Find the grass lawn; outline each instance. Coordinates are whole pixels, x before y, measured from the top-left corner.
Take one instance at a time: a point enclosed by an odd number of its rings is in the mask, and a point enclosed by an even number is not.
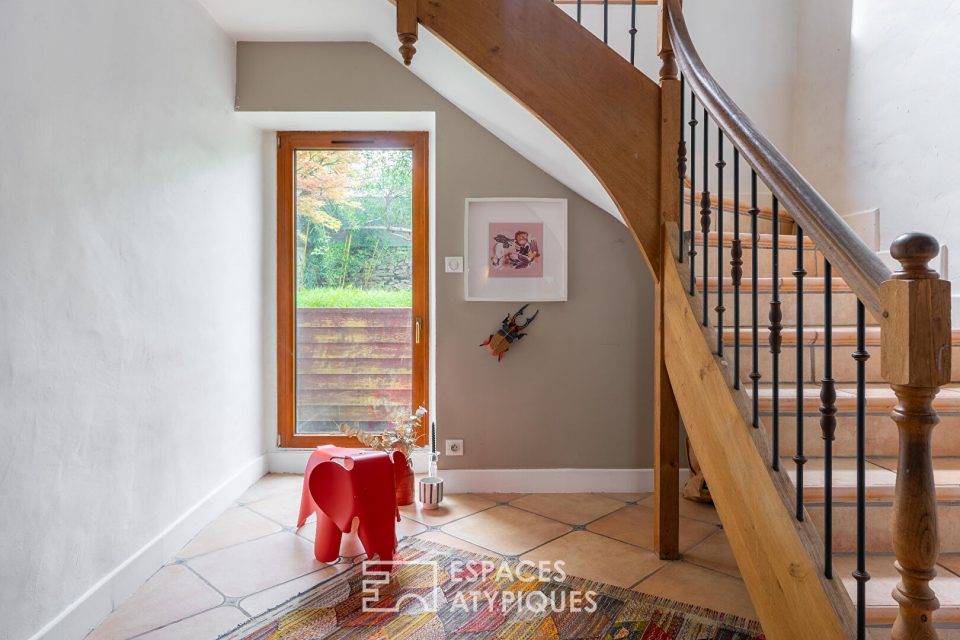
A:
[[[320,288],[300,290],[297,293],[297,307],[302,308],[370,308],[393,307],[412,307],[412,292],[401,290],[365,290],[349,287],[347,288]]]

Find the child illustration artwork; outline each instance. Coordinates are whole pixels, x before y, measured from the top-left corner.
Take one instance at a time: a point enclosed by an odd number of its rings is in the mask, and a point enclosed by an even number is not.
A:
[[[489,223],[489,244],[490,277],[510,277],[543,278],[543,255],[540,247],[543,231],[543,223]]]

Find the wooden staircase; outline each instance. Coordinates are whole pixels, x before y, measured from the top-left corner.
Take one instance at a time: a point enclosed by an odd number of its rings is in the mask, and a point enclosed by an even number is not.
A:
[[[890,593],[897,575],[892,569],[895,560],[889,527],[898,467],[899,433],[890,415],[898,399],[881,375],[880,366],[882,342],[879,323],[871,319],[866,327],[866,345],[872,357],[867,361],[867,459],[866,486],[868,571],[877,582],[868,599],[867,623],[876,631],[890,629],[899,608]],[[856,344],[856,298],[841,277],[833,276],[833,377],[837,383],[837,429],[833,449],[833,546],[836,566],[852,598],[857,584],[852,578],[856,545],[856,471],[855,362],[851,356]],[[958,594],[957,598],[942,601],[933,618],[942,625],[960,625],[960,330],[952,330],[952,381],[943,387],[933,404],[941,420],[933,446],[933,464],[941,532],[941,563],[932,587],[940,594]],[[805,303],[802,345],[805,366],[800,377],[803,381],[804,449],[806,453],[804,493],[806,509],[823,537],[825,484],[823,446],[820,428],[820,382],[824,376],[825,327],[810,323],[823,320],[823,307],[810,297]],[[781,466],[794,483],[797,475],[792,457],[796,452],[796,354],[798,334],[795,323],[796,280],[789,275],[780,278],[784,317],[780,372],[780,444]],[[759,275],[760,309],[768,310],[773,241],[769,218],[765,216],[766,232],[757,235]],[[803,240],[807,275],[803,286],[807,293],[822,291],[824,258],[810,239]],[[740,289],[741,314],[750,314],[753,243],[749,236],[743,246],[743,285]],[[760,382],[759,390],[761,422],[770,437],[773,406],[771,384]],[[761,381],[771,379],[772,373],[766,330],[759,334]],[[798,245],[793,235],[779,238],[780,263],[793,266]],[[732,313],[726,315],[723,341],[728,354],[735,345]],[[739,376],[742,386],[750,394],[750,358],[741,361]],[[750,327],[740,327],[740,346],[747,354],[752,346],[753,333]],[[723,234],[724,262],[729,265],[732,231]],[[730,308],[734,292],[733,281],[726,277],[722,286]],[[714,229],[707,234],[707,244],[713,250],[720,246],[720,235]],[[742,229],[749,229],[749,215],[744,209],[740,223]],[[709,291],[716,292],[717,278],[709,280]],[[697,245],[703,245],[703,233],[695,234]],[[703,290],[703,280],[698,279],[698,289]]]
[[[397,31],[406,64],[413,60],[419,25],[425,26],[535,114],[584,161],[613,199],[641,249],[655,282],[655,545],[663,559],[677,558],[680,419],[700,462],[745,583],[768,639],[865,639],[871,630],[901,640],[938,638],[933,621],[960,624],[960,609],[949,599],[941,606],[934,591],[955,592],[960,550],[954,500],[960,488],[960,438],[950,429],[960,418],[960,367],[950,358],[960,345],[950,330],[949,285],[927,266],[940,249],[935,239],[920,233],[900,236],[890,249],[901,268],[893,274],[728,97],[704,66],[687,30],[679,0],[658,0],[658,52],[663,63],[657,85],[547,0],[393,0],[397,5]],[[716,167],[715,185],[724,185],[724,161],[707,166],[708,123],[715,143],[734,149],[734,166],[747,172],[734,182],[744,193],[713,196],[702,179]],[[744,205],[757,199],[759,182],[775,196],[769,207]],[[827,357],[832,356],[832,380],[824,380]],[[702,130],[701,156],[694,143]],[[930,437],[940,419],[947,424]],[[717,224],[725,210],[728,226]]]

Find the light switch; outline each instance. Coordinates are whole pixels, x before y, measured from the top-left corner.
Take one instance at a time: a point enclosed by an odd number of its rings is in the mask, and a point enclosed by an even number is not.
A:
[[[445,273],[463,273],[463,257],[459,256],[447,256],[445,259]]]

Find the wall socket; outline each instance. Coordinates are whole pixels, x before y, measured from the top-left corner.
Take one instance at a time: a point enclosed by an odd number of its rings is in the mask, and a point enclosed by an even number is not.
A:
[[[445,440],[445,452],[447,456],[463,456],[463,440],[459,439],[454,440]]]

